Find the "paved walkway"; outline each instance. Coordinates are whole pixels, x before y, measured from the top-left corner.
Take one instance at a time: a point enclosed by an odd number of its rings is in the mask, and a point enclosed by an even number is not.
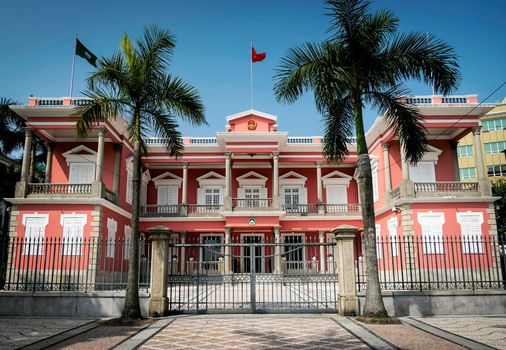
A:
[[[70,330],[88,324],[95,320],[88,318],[51,318],[29,317],[0,317],[0,350],[9,349],[14,349],[28,345]]]
[[[334,317],[322,315],[217,315],[208,315],[206,316],[194,316],[178,317],[161,331],[142,345],[140,349],[148,350],[167,349],[211,349],[215,348],[226,349],[363,349],[370,348],[334,321]]]
[[[440,331],[448,332],[459,337],[473,341],[494,348],[506,350],[506,317],[502,316],[446,316],[444,317],[411,317],[408,318],[420,322],[434,328],[423,329],[432,333]],[[475,349],[481,346],[478,344],[470,344],[469,347]],[[439,336],[445,336],[443,333]],[[480,348],[486,348],[485,346]]]

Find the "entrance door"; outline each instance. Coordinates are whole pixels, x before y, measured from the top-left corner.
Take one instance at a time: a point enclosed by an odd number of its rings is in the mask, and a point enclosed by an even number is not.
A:
[[[263,257],[262,246],[255,245],[258,243],[261,243],[263,237],[259,236],[243,236],[243,243],[248,245],[243,247],[242,251],[243,259],[243,264],[242,273],[250,273],[252,269],[251,268],[251,244],[254,244],[255,256],[255,272],[263,272]]]

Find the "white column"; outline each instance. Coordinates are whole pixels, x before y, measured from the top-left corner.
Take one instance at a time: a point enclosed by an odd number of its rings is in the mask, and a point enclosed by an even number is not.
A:
[[[275,257],[274,262],[275,260],[274,273],[278,274],[282,273],[281,260],[281,242],[280,227],[276,226],[272,229],[274,230],[275,246]]]
[[[224,268],[225,274],[231,274],[232,272],[232,253],[230,243],[231,245],[231,236],[232,228],[228,226],[224,227],[225,234],[225,238],[224,259]]]
[[[325,274],[326,268],[326,262],[327,264],[325,253],[325,245],[324,247],[325,239],[325,231],[321,230],[317,232],[319,232],[320,253],[320,273]]]
[[[406,181],[410,179],[409,174],[409,168],[405,152],[403,146],[402,142],[400,142],[400,147],[401,161],[402,177],[403,181]]]
[[[52,167],[52,157],[54,148],[54,144],[46,144],[47,153],[45,169],[45,180],[44,178],[45,183],[50,183],[51,181]]]
[[[31,129],[26,128],[25,131],[25,135],[24,146],[22,163],[21,172],[21,181],[26,182],[28,182],[29,173],[30,169],[31,157],[32,137],[32,133]]]
[[[385,176],[385,189],[388,194],[392,189],[391,176],[390,171],[389,150],[389,143],[382,143],[383,148],[383,152]]]
[[[274,154],[273,152],[273,177],[272,186],[273,208],[274,210],[278,210],[280,209],[279,204],[280,203],[279,198],[279,153],[275,152]]]
[[[317,195],[318,213],[320,214],[324,214],[323,199],[322,176],[321,165],[320,161],[315,163],[316,166],[317,176]]]
[[[183,168],[182,193],[182,205],[186,205],[187,203],[187,191],[188,175],[188,171],[189,163],[185,163],[183,164]]]
[[[484,167],[485,167],[484,162],[483,156],[482,147],[480,136],[481,130],[481,126],[476,126],[472,128],[473,138],[473,142],[474,152],[476,156],[476,164],[477,174],[478,180],[484,180],[486,179]]]
[[[231,153],[225,153],[225,183],[226,181],[225,188],[225,195],[224,202],[225,210],[230,210],[232,209],[231,188],[231,178],[232,174],[231,163]]]
[[[103,168],[104,150],[105,130],[106,129],[103,128],[99,129],[98,138],[97,160],[96,167],[96,174],[95,181],[100,182],[102,182]]]

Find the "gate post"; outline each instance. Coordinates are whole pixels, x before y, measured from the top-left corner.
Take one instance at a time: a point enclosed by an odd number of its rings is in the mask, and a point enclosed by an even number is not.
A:
[[[149,301],[149,305],[148,316],[162,316],[166,315],[168,311],[167,288],[168,276],[169,242],[172,231],[167,229],[156,229],[154,230],[150,230],[152,242],[151,280],[151,295]]]
[[[342,315],[358,314],[358,299],[356,293],[356,282],[354,258],[354,241],[357,228],[351,226],[343,225],[331,231],[335,236],[337,258],[336,256],[337,270],[336,268],[338,282],[339,292],[338,296],[339,300],[339,313]]]

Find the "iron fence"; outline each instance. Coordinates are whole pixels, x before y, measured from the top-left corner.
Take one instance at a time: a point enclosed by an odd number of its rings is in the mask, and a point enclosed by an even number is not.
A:
[[[20,291],[91,291],[124,290],[126,286],[128,270],[128,252],[130,244],[130,239],[74,238],[45,238],[33,237],[6,237],[0,239],[0,254],[8,254],[0,257],[0,261],[4,262],[0,268],[0,289]],[[138,283],[140,289],[148,289],[150,285],[151,251],[151,241],[144,237],[139,240],[139,272]]]
[[[171,313],[199,312],[336,312],[338,303],[338,287],[335,260],[335,242],[320,241],[318,236],[282,235],[278,240],[258,234],[242,235],[225,239],[224,235],[204,235],[179,238],[174,236],[169,246],[168,308]]]
[[[418,236],[378,237],[376,241],[376,251],[378,259],[378,268],[381,290],[413,290],[486,289],[506,289],[505,263],[505,242],[500,240],[497,236],[469,236],[455,235],[433,236]],[[355,243],[356,291],[363,291],[366,287],[366,264],[363,245],[361,239],[357,239]]]

